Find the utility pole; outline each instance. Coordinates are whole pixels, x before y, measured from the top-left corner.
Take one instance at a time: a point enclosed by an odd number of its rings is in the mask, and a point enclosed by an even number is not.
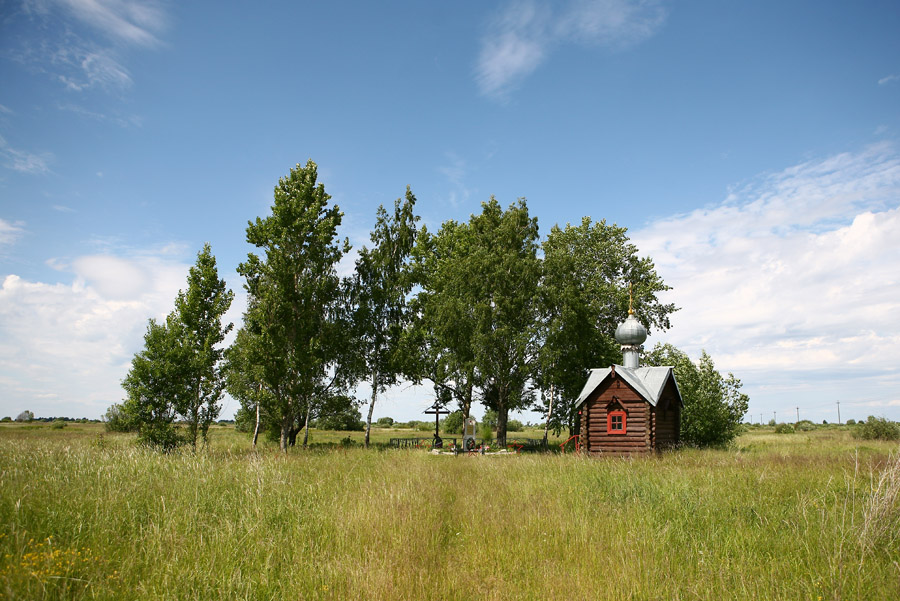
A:
[[[797,418],[795,423],[799,423],[799,407],[796,407],[797,414]]]
[[[840,408],[840,402],[838,401],[836,402],[837,406],[838,420],[839,425],[841,425]]]
[[[777,412],[775,411],[773,411],[773,420],[777,426]]]

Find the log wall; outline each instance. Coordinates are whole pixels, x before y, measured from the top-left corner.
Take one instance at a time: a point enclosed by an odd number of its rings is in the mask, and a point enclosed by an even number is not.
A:
[[[653,449],[663,449],[677,444],[680,437],[680,418],[681,408],[675,386],[671,379],[666,384],[657,406],[651,409],[651,437]]]
[[[582,421],[583,443],[587,452],[594,454],[626,455],[646,453],[652,449],[650,436],[653,417],[650,411],[650,405],[618,375],[614,375],[593,393],[582,406]],[[607,433],[607,405],[613,401],[613,397],[617,398],[619,403],[626,412],[626,433],[622,435],[612,435]]]

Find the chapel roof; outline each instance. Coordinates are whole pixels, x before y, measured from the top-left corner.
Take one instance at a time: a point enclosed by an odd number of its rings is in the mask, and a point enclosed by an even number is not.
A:
[[[653,406],[657,405],[667,382],[670,377],[675,385],[679,400],[683,404],[674,375],[673,367],[669,366],[628,368],[618,365],[610,367],[592,369],[588,379],[575,404],[576,409],[582,405],[585,401],[606,379],[610,377],[613,371],[628,383],[639,395]]]

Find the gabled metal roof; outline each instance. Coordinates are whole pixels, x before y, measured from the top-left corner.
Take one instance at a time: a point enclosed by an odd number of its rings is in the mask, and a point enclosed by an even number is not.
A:
[[[641,367],[632,369],[616,365],[612,367],[592,369],[588,379],[585,385],[576,401],[575,408],[580,407],[589,396],[610,376],[614,367],[616,374],[623,378],[638,394],[652,405],[656,406],[670,376],[675,384],[679,401],[684,405],[674,375],[673,367],[668,366],[654,367]]]

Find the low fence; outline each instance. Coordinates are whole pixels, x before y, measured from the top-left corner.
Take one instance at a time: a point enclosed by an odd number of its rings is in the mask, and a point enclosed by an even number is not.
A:
[[[533,438],[511,437],[507,436],[507,449],[519,451],[540,451],[547,450],[548,446],[542,438],[538,439]],[[434,436],[426,438],[390,438],[390,446],[396,448],[418,448],[431,449],[434,441]],[[457,438],[453,437],[442,437],[443,445],[443,450],[448,450],[453,446],[457,446]],[[480,447],[484,443],[483,439],[476,439],[476,447]],[[489,441],[488,446],[493,445],[493,441]]]

